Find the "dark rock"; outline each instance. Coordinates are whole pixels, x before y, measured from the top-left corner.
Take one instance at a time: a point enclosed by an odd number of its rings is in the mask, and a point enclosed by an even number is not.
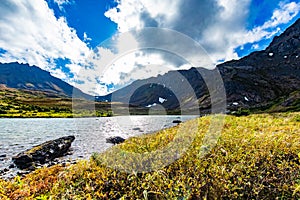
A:
[[[106,143],[111,143],[115,145],[115,144],[119,144],[124,142],[126,140],[124,138],[117,136],[113,137],[110,137],[106,139]]]
[[[72,142],[75,140],[75,136],[65,136],[67,137],[63,137],[53,140],[51,140],[36,146],[31,149],[25,151],[20,153],[12,158],[13,161],[16,166],[21,169],[25,169],[38,163],[43,164],[48,162],[58,157],[64,156],[68,151],[70,147]]]
[[[177,123],[178,124],[183,122],[180,120],[173,120],[173,123]]]
[[[4,174],[10,170],[6,168],[2,170],[0,170],[0,173],[1,175]]]
[[[15,168],[15,166],[16,165],[13,164],[9,165],[9,169]]]
[[[6,158],[6,154],[2,154],[4,155],[0,155],[0,158]]]
[[[26,170],[33,171],[37,168],[33,166],[31,166],[27,168],[28,169]]]

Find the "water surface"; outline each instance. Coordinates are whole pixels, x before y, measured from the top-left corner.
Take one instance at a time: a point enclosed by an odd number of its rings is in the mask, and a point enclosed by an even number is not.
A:
[[[102,152],[113,145],[106,143],[106,138],[112,136],[120,136],[126,139],[130,137],[149,133],[169,127],[174,126],[173,120],[178,119],[184,121],[197,117],[195,116],[168,116],[122,116],[106,118],[65,118],[50,118],[44,119],[34,118],[22,119],[24,118],[12,119],[8,119],[4,118],[0,119],[0,155],[6,155],[6,158],[0,158],[0,170],[9,167],[12,163],[11,158],[18,153],[49,140],[55,139],[63,136],[74,135],[76,140],[72,143],[72,154],[61,158],[66,160],[87,159],[90,157],[93,152]]]

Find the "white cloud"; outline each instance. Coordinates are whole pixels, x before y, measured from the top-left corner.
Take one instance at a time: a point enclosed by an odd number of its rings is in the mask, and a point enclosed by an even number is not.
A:
[[[60,77],[64,77],[61,72],[53,71],[56,66],[54,61],[59,58],[64,59],[69,59],[73,65],[69,65],[71,71],[78,71],[78,65],[85,62],[86,57],[90,54],[90,50],[84,42],[79,39],[75,30],[68,26],[65,18],[61,17],[57,19],[54,15],[53,11],[49,8],[46,2],[42,0],[30,1],[32,0],[2,0],[0,6],[0,36],[0,48],[6,50],[5,54],[0,55],[0,62],[9,62],[16,61],[32,65],[36,65],[51,72]]]
[[[74,0],[54,0],[54,1],[58,6],[60,9],[60,10],[64,10],[63,6],[69,4],[73,4],[74,2]]]
[[[252,47],[252,49],[256,49],[255,50],[260,48],[259,44],[253,44]]]
[[[55,70],[51,70],[51,74],[56,77],[60,79],[64,79],[62,80],[67,79],[66,73],[65,73],[60,69],[53,69]]]
[[[247,12],[250,0],[221,0],[217,1],[205,0],[204,1],[192,0],[187,1],[181,0],[153,1],[141,0],[120,0],[118,6],[105,13],[105,15],[118,24],[120,32],[151,26],[150,27],[168,28],[173,29],[187,35],[197,41],[201,43],[211,56],[217,60],[221,59],[221,56],[227,55],[227,57],[236,58],[237,56],[230,47],[232,35],[243,28],[248,13]]]
[[[88,37],[86,32],[84,32],[84,41],[86,42],[87,41],[91,41],[92,39]]]
[[[157,42],[161,45],[180,53],[189,52],[193,53],[188,45],[178,45],[176,38],[169,40],[163,34],[156,37],[139,36],[130,33],[145,27],[155,27],[175,30],[188,36],[200,43],[216,64],[220,60],[238,59],[238,55],[235,49],[249,43],[254,43],[253,48],[258,48],[257,44],[263,39],[269,38],[282,31],[278,26],[289,22],[300,12],[300,3],[293,2],[289,3],[280,2],[278,9],[274,10],[272,17],[261,26],[248,30],[245,25],[249,16],[249,9],[251,0],[153,0],[118,0],[118,6],[108,10],[105,15],[118,25],[118,29],[121,34],[114,37],[108,48],[104,45],[96,49],[96,53],[92,54],[86,43],[91,40],[85,32],[81,41],[78,37],[75,29],[71,28],[64,17],[57,18],[44,0],[1,0],[0,9],[0,48],[7,51],[0,56],[0,62],[8,62],[17,61],[38,66],[49,71],[57,77],[62,78],[75,85],[84,91],[93,94],[105,94],[112,91],[107,86],[113,84],[118,88],[137,79],[146,78],[175,69],[188,69],[191,65],[175,59],[174,56],[160,52],[139,50],[139,46]],[[60,58],[72,61],[66,65],[75,76],[71,80],[59,67],[55,67],[55,60]],[[54,0],[61,10],[65,4],[74,3],[74,0]],[[93,67],[84,66],[88,63],[94,64]],[[169,43],[161,44],[163,41],[169,41]],[[126,34],[130,30],[134,31]],[[197,59],[201,61],[202,57]]]
[[[280,3],[279,8],[275,10],[271,19],[262,26],[256,27],[252,30],[247,30],[245,25],[249,16],[249,11],[251,0],[218,0],[214,1],[208,0],[201,1],[195,0],[169,0],[161,1],[155,0],[151,1],[145,0],[118,0],[118,6],[109,10],[104,14],[118,25],[119,32],[124,33],[128,31],[137,30],[147,27],[170,28],[187,35],[201,44],[216,64],[220,60],[225,60],[238,59],[239,57],[235,49],[239,47],[243,47],[245,44],[258,42],[263,39],[270,38],[281,30],[277,26],[291,21],[299,12],[299,3]],[[163,54],[149,54],[142,51],[139,55],[131,54],[125,56],[112,65],[101,79],[104,83],[108,84],[112,83],[119,84],[124,84],[136,79],[149,77],[158,74],[162,74],[171,69],[188,69],[192,65],[184,63],[178,64],[169,62],[173,59]],[[150,35],[149,38],[132,35],[131,39],[120,39],[117,45],[119,50],[125,51],[133,46],[137,47],[142,44],[148,43],[152,44],[163,41],[163,35],[159,35],[156,42]],[[166,37],[166,41],[172,41],[165,45],[176,47],[180,49],[170,48],[179,52],[192,52],[189,46],[178,45],[178,42],[170,40]],[[259,48],[258,43],[252,48]],[[168,66],[167,69],[160,66]],[[147,63],[140,61],[142,60],[147,61]]]
[[[117,23],[119,31],[122,33],[129,31],[133,29],[140,29],[146,27],[153,26],[158,23],[161,25],[168,26],[174,18],[178,15],[178,11],[180,0],[163,0],[165,1],[157,0],[153,0],[149,1],[145,0],[120,0],[115,8],[108,10],[104,15],[112,20],[112,21]],[[149,21],[146,20],[149,19]]]
[[[238,55],[235,49],[248,43],[258,42],[263,39],[270,38],[281,31],[277,26],[290,22],[299,12],[299,7],[300,3],[293,2],[289,3],[281,2],[278,9],[274,10],[272,18],[263,25],[250,30],[246,29],[247,20],[250,14],[249,12],[251,0],[215,0],[217,1],[205,0],[201,1],[195,0],[168,0],[164,1],[132,0],[119,0],[117,8],[112,8],[104,14],[113,21],[118,24],[119,31],[123,32],[134,29],[140,29],[144,27],[151,27],[168,28],[176,30],[189,36],[200,43],[206,50],[215,62],[219,60],[226,60],[237,59]]]
[[[279,8],[274,10],[272,17],[261,26],[256,27],[251,30],[247,30],[245,26],[248,15],[249,5],[250,1],[246,0],[241,1],[233,0],[219,0],[219,4],[224,8],[223,11],[219,13],[219,19],[206,30],[202,39],[204,46],[212,47],[212,50],[208,49],[209,53],[215,61],[220,60],[226,60],[237,59],[239,58],[235,50],[236,48],[244,45],[248,43],[253,43],[261,41],[263,39],[269,39],[280,32],[281,32],[279,25],[285,24],[289,22],[299,13],[300,9],[300,3],[291,2],[286,4],[282,2],[279,3]],[[253,48],[257,49],[260,47],[254,44]]]
[[[269,21],[265,22],[261,29],[265,29],[272,28],[276,27],[281,24],[285,24],[289,22],[299,13],[300,9],[300,2],[296,3],[297,2],[292,2],[285,4],[284,2],[280,2],[280,5],[279,3],[280,8],[275,10],[273,13],[273,15]]]
[[[81,69],[77,74],[76,79],[73,79],[75,86],[91,94],[101,95],[105,95],[116,89],[117,89],[138,79],[143,79],[148,78],[154,75],[163,74],[171,70],[175,70],[174,66],[170,65],[163,59],[159,53],[146,54],[143,52],[138,50],[132,51],[127,51],[127,49],[120,53],[116,53],[111,50],[106,48],[98,47],[95,54],[89,59],[92,67],[90,68]],[[75,84],[76,80],[84,80],[84,84]],[[107,88],[108,85],[113,85],[117,88]],[[125,46],[121,45],[121,49]]]

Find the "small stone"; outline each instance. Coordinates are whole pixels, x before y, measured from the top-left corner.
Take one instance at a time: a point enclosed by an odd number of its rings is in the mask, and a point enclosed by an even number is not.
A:
[[[119,144],[124,142],[126,140],[124,138],[117,136],[113,137],[110,137],[106,139],[106,143],[111,143],[115,145],[115,144]]]
[[[27,168],[27,170],[32,171],[36,170],[35,169],[35,167],[33,166],[31,166]]]
[[[177,123],[178,124],[183,122],[180,120],[173,120],[173,123]]]
[[[15,168],[15,165],[14,164],[10,164],[9,167],[9,169],[11,169]]]
[[[6,154],[2,154],[1,156],[0,154],[0,158],[6,158],[7,155]]]

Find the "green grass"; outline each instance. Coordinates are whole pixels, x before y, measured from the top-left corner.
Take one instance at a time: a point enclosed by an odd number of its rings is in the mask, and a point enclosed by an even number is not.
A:
[[[89,161],[81,161],[76,164],[63,167],[59,165],[49,168],[40,169],[23,178],[17,177],[11,181],[0,180],[0,199],[16,199],[20,198],[27,199],[90,199],[300,199],[300,112],[297,113],[259,114],[239,117],[231,116],[226,116],[224,127],[216,145],[209,153],[203,156],[199,156],[204,136],[209,128],[211,116],[204,117],[187,122],[175,127],[139,137],[130,138],[124,143],[113,147],[101,154],[94,154]],[[175,155],[175,150],[181,149],[182,141],[190,139],[189,132],[196,124],[198,128],[196,136],[187,150],[180,159],[158,170],[150,172],[142,172],[134,171],[127,173],[109,167],[105,163],[121,164],[116,166],[120,168],[135,164],[137,169],[141,166],[150,166],[154,168],[167,160],[157,160],[153,162],[145,162],[150,158],[151,152],[162,150],[169,145],[175,144],[170,150],[171,155]],[[136,158],[128,156],[132,153],[138,153],[144,155]],[[181,137],[177,137],[179,129],[186,130]],[[121,161],[116,163],[115,159]]]
[[[23,90],[18,90],[9,88],[3,89],[3,87],[0,91],[0,117],[11,118],[60,118],[83,117],[108,117],[113,115],[109,104],[105,103],[95,103],[90,101],[77,99],[73,101],[72,98],[65,97],[50,93],[37,91]],[[73,109],[74,102],[78,108]]]

